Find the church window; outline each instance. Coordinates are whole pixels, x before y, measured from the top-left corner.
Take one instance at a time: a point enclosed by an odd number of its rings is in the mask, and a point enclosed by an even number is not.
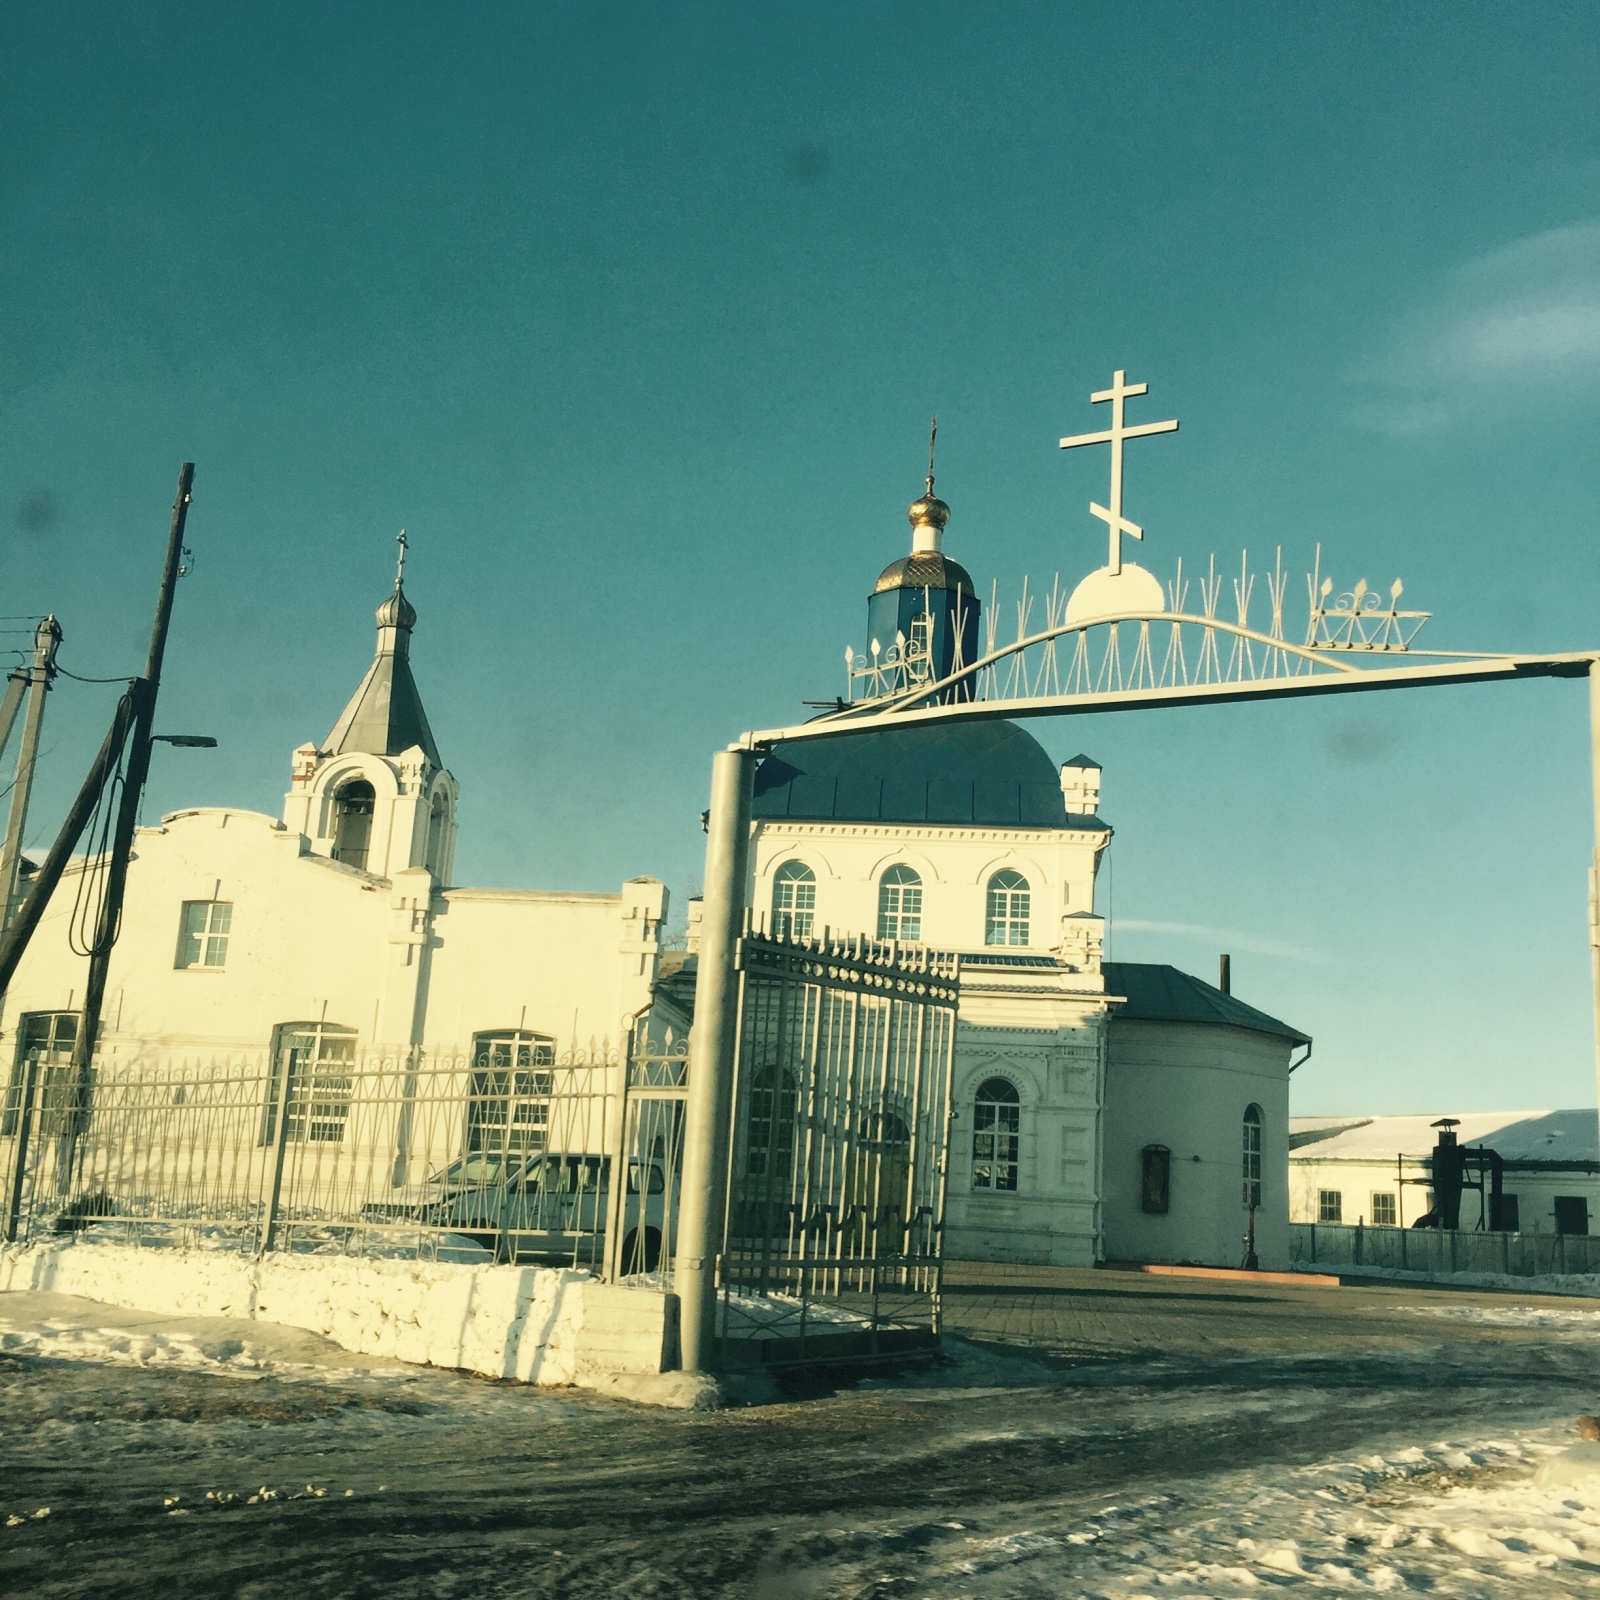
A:
[[[1150,1145],[1141,1150],[1141,1210],[1147,1214],[1164,1215],[1169,1212],[1171,1154],[1168,1146]]]
[[[1390,1192],[1372,1192],[1370,1199],[1372,1224],[1378,1226],[1395,1226],[1397,1221],[1396,1196]]]
[[[812,931],[816,894],[814,872],[801,861],[791,860],[779,867],[774,877],[772,917],[773,933],[779,937],[801,939],[808,938]]]
[[[1258,1105],[1250,1104],[1244,1113],[1242,1133],[1243,1175],[1243,1203],[1246,1208],[1260,1208],[1262,1195],[1262,1111]]]
[[[1322,1223],[1342,1224],[1342,1191],[1322,1189],[1318,1193],[1318,1221]]]
[[[889,868],[880,881],[877,938],[914,942],[921,940],[922,886],[920,876],[909,866],[897,865]]]
[[[1003,870],[990,877],[988,886],[985,943],[990,946],[1023,946],[1028,945],[1031,896],[1027,880],[1013,870]]]
[[[469,1152],[541,1151],[547,1148],[555,1051],[553,1039],[521,1030],[497,1030],[474,1035],[473,1070],[467,1113],[467,1143]]]
[[[444,794],[435,794],[430,810],[426,844],[425,865],[429,871],[437,876],[443,873],[445,840],[448,824],[448,804]]]
[[[793,1076],[774,1063],[758,1070],[752,1079],[749,1093],[745,1169],[747,1178],[771,1178],[786,1186],[793,1170],[795,1141],[798,1130],[798,1092]]]
[[[281,1024],[276,1031],[262,1140],[266,1145],[276,1141],[279,1104],[284,1110],[284,1139],[289,1142],[342,1143],[349,1113],[355,1065],[356,1030],[325,1022]]]
[[[930,614],[924,613],[911,619],[907,653],[908,675],[912,681],[923,681],[933,675],[932,662],[934,619]]]
[[[231,926],[231,903],[218,901],[194,901],[183,903],[179,947],[175,964],[177,968],[219,968],[225,965]]]
[[[13,1137],[18,1131],[29,1059],[36,1060],[34,1105],[46,1111],[42,1127],[36,1122],[33,1131],[51,1134],[65,1132],[60,1109],[69,1091],[73,1056],[77,1039],[79,1016],[75,1011],[24,1013],[18,1021],[16,1051],[0,1126],[0,1136]]]
[[[975,1190],[1015,1192],[1018,1188],[1020,1133],[1020,1097],[1015,1086],[1003,1078],[991,1078],[980,1084],[974,1099],[973,1186]]]
[[[364,871],[367,865],[376,794],[371,783],[363,779],[353,779],[340,787],[335,796],[335,828],[332,858]]]

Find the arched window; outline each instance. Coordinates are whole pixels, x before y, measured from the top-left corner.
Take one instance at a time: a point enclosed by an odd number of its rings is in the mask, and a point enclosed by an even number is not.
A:
[[[515,1152],[540,1151],[547,1148],[555,1052],[553,1039],[522,1030],[508,1029],[477,1033],[474,1037],[471,1088],[467,1111],[467,1143],[469,1151]]]
[[[1262,1151],[1262,1133],[1263,1115],[1259,1105],[1251,1104],[1245,1110],[1242,1128],[1243,1205],[1247,1208],[1256,1209],[1261,1205]]]
[[[429,871],[438,876],[443,874],[445,842],[448,823],[448,803],[445,795],[439,792],[433,799],[430,810],[426,844],[425,865]]]
[[[375,801],[375,793],[371,782],[357,778],[342,785],[335,794],[335,827],[332,853],[333,859],[363,870],[367,865]]]
[[[276,1139],[278,1107],[284,1109],[284,1139],[289,1142],[342,1143],[350,1106],[357,1037],[355,1029],[321,1021],[282,1024],[276,1029],[261,1143],[272,1144]]]
[[[920,876],[909,866],[897,865],[889,868],[880,881],[877,938],[914,942],[921,940],[922,886]]]
[[[977,1190],[1015,1192],[1018,1188],[1020,1132],[1020,1099],[1016,1086],[1002,1078],[990,1078],[980,1085],[974,1098],[973,1187]]]
[[[1029,943],[1030,893],[1028,881],[1015,871],[1003,870],[993,875],[988,882],[985,944],[991,946],[1024,946]]]
[[[779,937],[802,939],[811,935],[816,897],[814,872],[801,861],[791,860],[780,866],[774,876],[772,916],[773,933]]]

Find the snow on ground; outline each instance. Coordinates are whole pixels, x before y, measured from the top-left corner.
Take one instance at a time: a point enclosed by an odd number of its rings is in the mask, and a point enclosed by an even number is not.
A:
[[[1169,1492],[1117,1501],[1072,1526],[1019,1528],[946,1546],[942,1573],[921,1588],[927,1596],[1048,1594],[1129,1600],[1177,1594],[1223,1600],[1288,1588],[1363,1593],[1427,1592],[1443,1596],[1571,1596],[1600,1594],[1600,1460],[1582,1459],[1573,1483],[1536,1482],[1539,1464],[1560,1456],[1559,1429],[1472,1444],[1445,1442],[1303,1468],[1227,1474],[1205,1483],[1175,1483]]]
[[[1474,1272],[1432,1273],[1391,1268],[1297,1261],[1291,1266],[1292,1271],[1371,1280],[1513,1290],[1528,1294],[1546,1294],[1600,1299],[1600,1274],[1585,1274],[1521,1276]]]

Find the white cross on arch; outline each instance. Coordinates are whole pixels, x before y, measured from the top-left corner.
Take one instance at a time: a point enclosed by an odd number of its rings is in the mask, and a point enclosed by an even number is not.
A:
[[[1123,466],[1124,440],[1177,431],[1179,424],[1176,419],[1127,428],[1124,422],[1125,399],[1147,394],[1148,384],[1127,385],[1125,371],[1116,370],[1111,389],[1090,394],[1092,403],[1112,402],[1112,424],[1109,430],[1060,439],[1061,449],[1108,442],[1111,446],[1110,508],[1091,502],[1090,511],[1108,524],[1110,539],[1108,570],[1113,576],[1121,572],[1121,538],[1124,533],[1142,540],[1143,529],[1122,516]]]

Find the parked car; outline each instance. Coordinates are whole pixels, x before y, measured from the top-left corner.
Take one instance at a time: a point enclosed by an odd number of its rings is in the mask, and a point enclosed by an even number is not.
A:
[[[611,1197],[611,1157],[600,1154],[540,1152],[476,1152],[460,1158],[389,1201],[369,1204],[362,1213],[370,1221],[413,1220],[469,1236],[493,1249],[500,1260],[558,1258],[567,1261],[597,1262],[603,1251]],[[661,1162],[631,1158],[628,1165],[622,1273],[656,1270],[669,1229],[666,1175]]]

